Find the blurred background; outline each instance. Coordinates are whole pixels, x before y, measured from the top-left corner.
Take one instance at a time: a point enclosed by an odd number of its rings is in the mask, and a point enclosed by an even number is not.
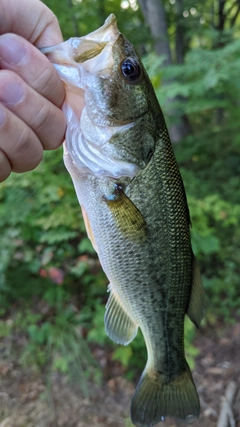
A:
[[[101,26],[108,15],[114,12],[120,30],[136,47],[150,76],[168,125],[177,159],[185,185],[192,221],[192,246],[200,265],[207,296],[207,312],[199,332],[187,319],[185,337],[187,357],[194,374],[202,405],[201,418],[193,426],[216,426],[225,419],[220,427],[240,425],[240,230],[240,0],[234,0],[76,0],[44,0],[58,17],[65,40],[73,36],[83,36]],[[0,187],[0,427],[67,427],[102,426],[130,427],[129,406],[131,397],[146,360],[145,346],[141,334],[127,347],[117,346],[107,338],[104,330],[103,319],[107,295],[106,290],[107,280],[101,270],[97,257],[86,235],[80,210],[71,181],[62,161],[62,149],[45,153],[43,162],[35,171],[20,175],[12,174]],[[228,414],[223,417],[221,410],[228,386],[233,390]],[[169,420],[159,425],[173,426],[178,425],[177,421]]]

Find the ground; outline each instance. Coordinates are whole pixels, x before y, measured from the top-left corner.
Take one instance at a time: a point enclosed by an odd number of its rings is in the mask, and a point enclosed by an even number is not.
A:
[[[1,356],[6,353],[7,340],[1,339],[0,343],[0,427],[127,427],[131,425],[129,418],[129,408],[135,385],[125,379],[118,365],[109,367],[106,361],[106,372],[104,382],[100,387],[93,384],[89,385],[90,397],[86,398],[80,390],[74,386],[69,385],[65,378],[55,374],[51,376],[51,383],[48,390],[43,377],[22,369],[16,360],[12,360],[10,348],[8,358]],[[196,360],[196,364],[193,375],[200,397],[202,411],[200,419],[193,423],[192,427],[210,427],[219,426],[218,422],[227,387],[232,380],[236,386],[234,404],[230,406],[230,417],[231,423],[222,425],[221,427],[240,427],[240,321],[233,326],[218,325],[214,327],[206,327],[200,330],[196,336],[195,343],[200,352]],[[157,426],[162,427],[175,427],[185,425],[172,419],[168,419]],[[104,349],[95,350],[96,357],[109,359]]]

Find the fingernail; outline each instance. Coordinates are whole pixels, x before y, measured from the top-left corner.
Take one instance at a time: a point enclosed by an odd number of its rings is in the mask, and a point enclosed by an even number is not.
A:
[[[1,86],[0,98],[0,102],[4,103],[6,105],[16,104],[22,99],[23,95],[23,90],[21,86],[21,85],[16,82],[6,82],[4,86],[2,88]]]
[[[18,36],[11,34],[6,34],[8,35],[4,35],[0,36],[0,59],[6,63],[10,65],[14,65],[18,64],[25,55],[26,54],[26,50],[23,43],[18,39]]]

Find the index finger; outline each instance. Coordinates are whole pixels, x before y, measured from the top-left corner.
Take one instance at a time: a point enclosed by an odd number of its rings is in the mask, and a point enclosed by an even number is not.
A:
[[[1,0],[0,29],[0,34],[13,33],[20,35],[38,47],[49,46],[62,42],[62,34],[57,19],[53,13],[45,4],[38,0],[23,0],[19,1],[13,0]]]

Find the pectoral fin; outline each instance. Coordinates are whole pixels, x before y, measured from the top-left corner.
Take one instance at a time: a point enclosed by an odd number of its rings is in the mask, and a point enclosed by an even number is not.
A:
[[[121,301],[119,297],[115,291],[110,288],[110,295],[106,307],[106,311],[104,319],[106,331],[110,338],[117,343],[125,345],[129,344],[136,336],[138,327],[129,315],[123,306]]]
[[[190,300],[187,313],[191,321],[198,327],[200,327],[200,324],[205,312],[205,295],[200,272],[199,267],[194,256],[193,257],[193,264],[192,269],[193,273],[192,284],[192,288]]]
[[[130,239],[134,241],[140,241],[145,239],[147,234],[147,225],[145,220],[142,215],[138,209],[131,200],[127,196],[124,192],[119,184],[115,184],[113,193],[109,195],[104,197],[104,201],[105,200],[113,216],[118,229],[120,230],[123,235]]]

